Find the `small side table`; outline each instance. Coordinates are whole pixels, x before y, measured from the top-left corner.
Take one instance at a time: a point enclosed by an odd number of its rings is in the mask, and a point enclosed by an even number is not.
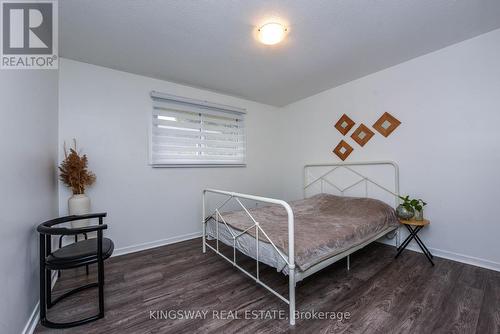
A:
[[[430,221],[425,219],[421,221],[413,220],[403,220],[399,221],[409,230],[410,234],[397,249],[396,259],[414,238],[415,240],[429,261],[434,267],[434,263],[432,260],[433,256],[424,244],[417,234],[422,228],[430,224]]]

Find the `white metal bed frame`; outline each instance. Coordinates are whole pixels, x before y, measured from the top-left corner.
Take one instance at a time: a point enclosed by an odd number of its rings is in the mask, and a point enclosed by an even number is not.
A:
[[[202,250],[205,254],[207,246],[212,250],[273,294],[289,305],[289,325],[295,325],[295,290],[297,282],[309,276],[343,258],[347,256],[347,267],[349,270],[350,262],[349,255],[398,228],[390,227],[366,241],[341,253],[320,262],[305,271],[296,271],[294,256],[294,217],[293,212],[289,204],[282,200],[232,192],[214,189],[204,189],[203,194],[203,210],[202,225],[203,229],[202,242]],[[342,196],[348,190],[364,182],[365,186],[365,197],[368,197],[368,184],[372,184],[385,191],[395,196],[395,205],[399,205],[399,167],[394,161],[378,161],[374,162],[331,163],[323,164],[310,164],[304,166],[304,185],[303,190],[305,199],[307,188],[320,181],[321,193],[325,182],[339,191]],[[288,256],[284,255],[276,246],[245,206],[241,203],[240,199],[245,199],[282,206],[286,210],[288,217]],[[285,297],[260,280],[259,275],[259,238],[260,232],[286,263],[288,267],[289,283],[289,299]],[[251,229],[255,227],[256,253],[256,277],[236,263],[236,240]],[[220,212],[221,208],[225,206],[233,198],[252,220],[253,225],[237,234],[230,229]],[[394,167],[394,191],[390,190],[350,167],[359,166],[371,166],[388,165]],[[326,178],[339,168],[343,168],[351,172],[361,179],[346,187],[341,188]],[[219,222],[222,222],[231,234],[233,241],[233,260],[226,256],[219,251]],[[226,200],[221,203],[210,215],[206,216],[206,209],[205,198],[207,193],[211,193],[228,196]],[[215,248],[206,242],[206,224],[214,214],[216,218],[216,243]],[[329,171],[316,178],[312,182],[308,182],[308,168],[331,167]]]

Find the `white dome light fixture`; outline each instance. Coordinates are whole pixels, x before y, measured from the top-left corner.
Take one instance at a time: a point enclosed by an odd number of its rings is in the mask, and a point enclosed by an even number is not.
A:
[[[282,41],[285,37],[287,32],[287,28],[285,28],[282,24],[275,22],[271,22],[263,25],[258,29],[258,38],[260,42],[266,45],[273,45],[277,44]]]

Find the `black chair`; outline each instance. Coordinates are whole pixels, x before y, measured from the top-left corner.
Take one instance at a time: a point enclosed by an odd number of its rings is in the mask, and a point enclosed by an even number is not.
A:
[[[59,248],[62,248],[62,244],[64,235],[60,235],[59,240]],[[78,242],[78,235],[74,235],[74,242]],[[88,237],[87,233],[83,233],[84,239],[87,240],[88,238]],[[89,268],[87,264],[86,266],[86,273],[88,276],[89,272]],[[58,273],[58,277],[62,276],[61,275],[61,271],[59,269]]]
[[[111,256],[114,249],[114,244],[109,238],[103,238],[103,230],[107,229],[107,225],[103,223],[103,218],[106,217],[106,213],[96,213],[98,214],[79,215],[68,216],[54,219],[43,223],[38,226],[37,230],[40,234],[40,320],[42,325],[52,328],[67,328],[81,325],[104,317],[104,261]],[[98,287],[98,295],[99,311],[96,315],[86,318],[70,322],[62,323],[55,323],[47,319],[47,308],[50,308],[61,300],[69,296],[89,288]],[[70,269],[88,265],[97,263],[98,274],[98,278],[97,282],[88,284],[74,289],[65,293],[53,300],[51,294],[51,270],[59,270]],[[79,241],[60,248],[54,251],[51,250],[52,242],[51,235],[60,235],[58,236],[85,234],[93,231],[97,231],[97,238]],[[99,224],[80,228],[52,227],[56,225],[73,221],[94,218],[99,218]]]

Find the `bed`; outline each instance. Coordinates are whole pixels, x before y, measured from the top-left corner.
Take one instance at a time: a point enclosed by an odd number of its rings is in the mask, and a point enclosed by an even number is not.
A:
[[[398,204],[399,188],[399,174],[397,165],[392,161],[375,162],[326,164],[305,165],[304,170],[304,199],[288,203],[281,200],[206,188],[203,193],[203,253],[208,248],[217,253],[289,305],[289,320],[291,325],[295,325],[295,286],[297,282],[337,261],[346,257],[349,265],[349,254],[386,235],[395,236],[399,226],[399,222],[392,206],[378,199],[370,198],[368,192],[368,184],[374,185],[379,189],[391,195],[393,205]],[[259,262],[264,263],[287,275],[289,279],[289,294],[288,299],[274,290],[259,279]],[[393,168],[394,181],[392,190],[357,171],[355,166],[389,166]],[[251,274],[237,264],[236,250],[256,260],[256,275]],[[351,184],[343,187],[337,185],[331,177],[339,169],[345,170],[355,177]],[[210,214],[206,215],[205,196],[210,193],[227,196]],[[346,191],[364,185],[365,192],[364,196],[345,196]],[[233,247],[233,259],[219,251],[219,242]],[[266,203],[262,206],[250,208],[242,204],[243,199]],[[306,190],[317,184],[321,185],[317,193],[311,196],[306,196]],[[241,210],[223,210],[230,201],[235,201]],[[338,195],[324,192],[324,183],[339,191]],[[322,168],[321,175],[310,177],[309,169]],[[215,245],[210,245],[206,240],[215,239]]]

